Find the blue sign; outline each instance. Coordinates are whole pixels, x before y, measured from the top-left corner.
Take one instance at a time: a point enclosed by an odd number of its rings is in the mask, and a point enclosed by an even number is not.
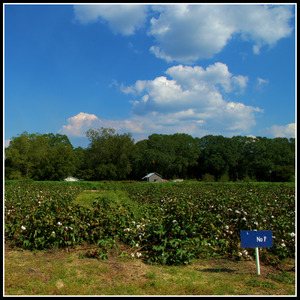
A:
[[[273,247],[272,232],[271,230],[264,230],[260,231],[241,231],[241,247],[244,248],[266,247]]]

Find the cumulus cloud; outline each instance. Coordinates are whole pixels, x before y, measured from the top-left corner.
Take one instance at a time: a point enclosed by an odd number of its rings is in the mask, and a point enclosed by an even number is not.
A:
[[[169,132],[186,132],[191,134],[195,134],[211,132],[221,132],[225,134],[234,134],[248,132],[255,123],[255,119],[256,113],[264,112],[259,108],[245,105],[238,102],[226,101],[223,96],[246,87],[247,81],[247,77],[242,75],[234,75],[230,73],[226,65],[219,62],[209,66],[205,69],[200,66],[193,67],[180,65],[169,68],[165,73],[170,76],[170,80],[165,76],[156,77],[152,80],[138,80],[134,85],[127,87],[123,87],[123,91],[130,94],[140,99],[132,101],[133,107],[133,120],[138,121],[143,124],[142,129],[149,129],[162,132],[166,130]]]
[[[225,92],[231,92],[232,90],[236,90],[245,88],[249,77],[241,75],[234,76],[230,73],[226,64],[220,62],[216,62],[215,64],[211,65],[204,69],[200,66],[195,66],[193,67],[180,65],[169,68],[165,73],[169,75],[174,79],[182,86],[187,89],[196,87],[195,85],[200,88],[202,85],[207,86],[211,88],[214,86],[218,86],[222,88]]]
[[[274,46],[279,39],[289,36],[292,32],[292,28],[289,24],[292,14],[291,6],[238,5],[169,5],[165,6],[158,6],[151,8],[159,13],[158,17],[151,18],[151,23],[149,34],[155,37],[156,44],[149,49],[154,55],[169,62],[174,61],[187,63],[191,63],[204,58],[211,58],[222,50],[225,45],[233,38],[239,37],[254,43],[253,50],[255,54],[259,54],[261,47],[265,45]]]
[[[269,130],[271,134],[275,137],[284,137],[291,138],[291,137],[295,138],[295,123],[291,123],[289,124],[280,126],[278,125],[273,125]]]
[[[111,29],[115,33],[119,33],[125,35],[132,35],[135,31],[143,26],[145,22],[146,18],[146,14],[147,6],[141,5],[103,5],[75,5],[74,7],[75,19],[84,24],[89,23],[100,21],[107,21]]]
[[[147,33],[156,40],[149,50],[157,57],[169,62],[176,61],[182,63],[193,63],[200,59],[211,58],[225,47],[232,38],[240,38],[253,43],[253,52],[258,55],[262,47],[266,45],[272,47],[282,38],[289,36],[293,29],[289,23],[293,16],[292,5],[168,5],[107,5],[98,4],[94,5],[74,5],[75,19],[84,24],[95,22],[107,22],[113,32],[131,36],[136,30],[148,25]],[[151,15],[155,16],[148,21]]]
[[[243,5],[234,8],[233,11],[235,21],[239,28],[239,30],[245,40],[249,38],[254,41],[257,47],[259,47],[265,44],[271,46],[275,45],[278,40],[282,38],[286,37],[291,34],[292,28],[289,23],[292,16],[291,6],[268,5]]]
[[[87,129],[104,127],[109,128],[114,128],[115,130],[119,130],[123,132],[134,132],[139,133],[143,132],[141,128],[141,125],[138,120],[134,122],[130,120],[121,120],[123,121],[100,119],[95,115],[81,112],[76,115],[67,119],[68,124],[63,126],[58,132],[59,133],[74,137],[85,137]]]
[[[150,50],[158,57],[170,61],[174,60],[187,63],[194,61],[200,58],[212,58],[214,54],[220,52],[230,38],[234,28],[229,25],[225,27],[224,18],[225,11],[220,6],[198,5],[193,6],[183,5],[176,5],[172,6],[165,6],[157,18],[152,18],[149,33],[155,37],[156,45],[152,46]]]
[[[243,104],[242,101],[236,102],[229,100],[231,94],[239,92],[247,87],[248,78],[244,75],[231,73],[226,64],[217,62],[204,68],[200,66],[187,66],[179,65],[168,68],[163,75],[150,80],[137,80],[132,86],[125,86],[114,81],[113,85],[117,87],[124,93],[132,97],[130,101],[132,105],[131,117],[125,120],[111,120],[101,119],[95,115],[81,112],[67,120],[67,124],[58,131],[71,136],[83,137],[89,128],[111,127],[120,132],[130,132],[135,135],[144,136],[155,132],[166,134],[183,132],[196,136],[201,136],[209,134],[221,134],[227,136],[241,134],[249,134],[256,123],[256,116],[264,111],[259,108]]]
[[[67,125],[63,125],[63,126],[58,132],[62,134],[64,134],[72,136],[81,137],[85,136],[85,132],[91,127],[95,125],[97,126],[97,125],[101,123],[101,120],[96,116],[97,115],[80,112],[80,113],[72,117],[68,118],[67,123],[69,124]]]

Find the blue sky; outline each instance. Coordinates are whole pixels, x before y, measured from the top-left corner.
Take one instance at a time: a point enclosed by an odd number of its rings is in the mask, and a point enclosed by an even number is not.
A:
[[[5,143],[25,131],[29,133],[58,133],[67,135],[74,147],[89,145],[85,133],[89,128],[112,127],[119,133],[130,132],[136,141],[147,138],[152,133],[170,134],[177,133],[187,133],[195,137],[200,137],[210,134],[230,137],[235,135],[277,137],[295,137],[295,5],[88,5],[4,5],[4,113]]]

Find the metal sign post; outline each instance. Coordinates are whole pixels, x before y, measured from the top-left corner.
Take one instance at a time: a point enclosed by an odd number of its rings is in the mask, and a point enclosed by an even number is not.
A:
[[[271,230],[265,230],[263,231],[241,231],[241,247],[246,248],[255,248],[256,263],[257,271],[257,275],[260,275],[260,271],[259,252],[259,247],[273,247],[272,232]]]
[[[259,254],[259,248],[257,247],[255,247],[255,251],[256,263],[257,271],[257,275],[260,275],[260,269]]]

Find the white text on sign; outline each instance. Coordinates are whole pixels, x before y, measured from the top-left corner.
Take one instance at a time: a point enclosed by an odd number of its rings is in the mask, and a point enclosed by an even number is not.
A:
[[[263,238],[259,237],[257,237],[257,242],[266,242],[267,238],[265,235]]]

